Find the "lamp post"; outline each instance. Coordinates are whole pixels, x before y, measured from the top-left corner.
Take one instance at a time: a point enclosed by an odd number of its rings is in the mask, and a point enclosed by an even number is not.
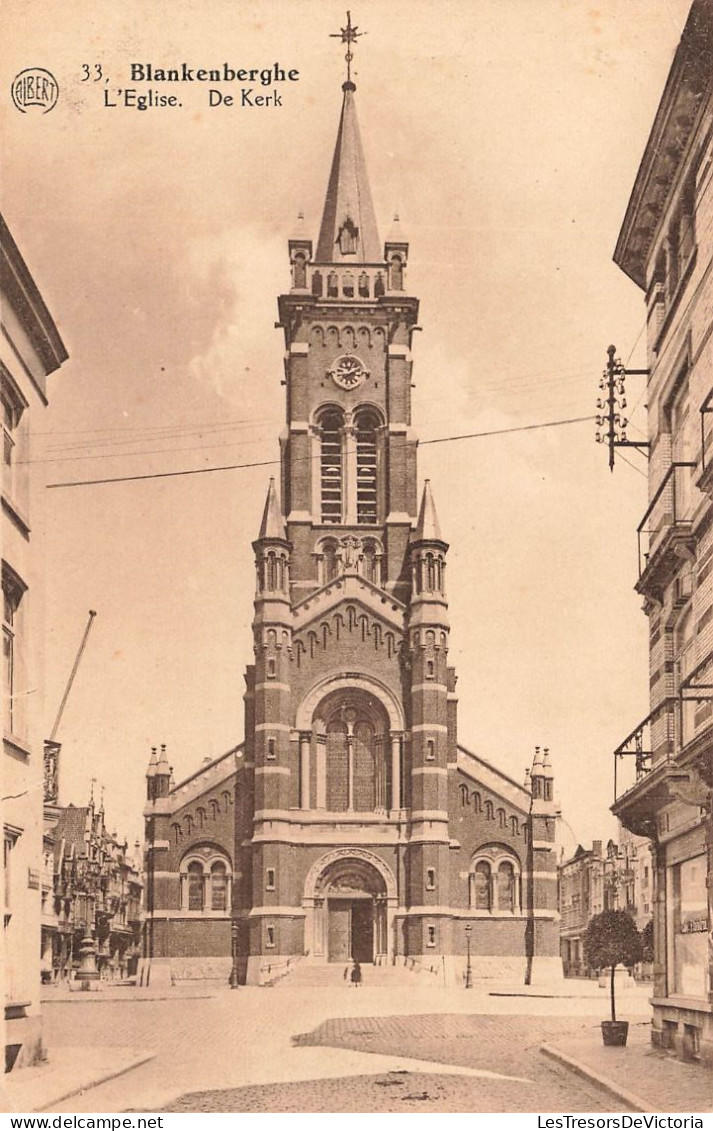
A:
[[[238,925],[237,920],[233,919],[231,926],[231,936],[232,966],[229,981],[229,988],[234,989],[239,988],[238,959]]]
[[[470,922],[468,921],[465,926],[467,956],[465,988],[472,990],[473,986],[471,960],[471,946],[470,942],[472,926]]]

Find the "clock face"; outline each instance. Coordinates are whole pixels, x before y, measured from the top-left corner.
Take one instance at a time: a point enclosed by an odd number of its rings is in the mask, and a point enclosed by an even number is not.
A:
[[[328,374],[338,387],[348,390],[352,390],[360,386],[368,375],[363,363],[359,358],[353,355],[344,355],[336,359],[332,369],[328,370]]]

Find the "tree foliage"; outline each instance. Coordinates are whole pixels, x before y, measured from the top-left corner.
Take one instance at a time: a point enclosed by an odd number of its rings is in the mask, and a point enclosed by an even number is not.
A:
[[[654,961],[654,930],[653,919],[650,919],[645,925],[640,934],[642,950],[642,962],[651,963]]]
[[[610,910],[602,912],[591,919],[588,925],[584,940],[585,957],[589,966],[600,969],[607,968],[621,964],[629,968],[642,959],[642,944],[640,935],[631,916],[627,912]]]

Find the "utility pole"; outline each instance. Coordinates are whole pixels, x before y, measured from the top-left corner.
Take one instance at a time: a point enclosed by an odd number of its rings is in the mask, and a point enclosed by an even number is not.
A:
[[[650,445],[647,441],[633,441],[628,439],[626,431],[629,421],[621,415],[621,411],[626,408],[625,385],[625,377],[629,375],[648,375],[650,371],[646,369],[627,369],[616,355],[616,346],[610,345],[607,350],[608,360],[599,383],[599,389],[607,395],[597,399],[597,407],[599,414],[596,418],[597,429],[604,429],[596,432],[596,442],[607,444],[609,451],[608,459],[610,471],[614,470],[615,447],[631,447],[643,450],[649,449]]]

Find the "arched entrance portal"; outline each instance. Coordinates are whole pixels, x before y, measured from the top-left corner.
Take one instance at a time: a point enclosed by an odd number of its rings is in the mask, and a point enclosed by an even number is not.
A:
[[[350,855],[345,855],[324,866],[314,885],[312,939],[314,955],[332,962],[356,961],[369,963],[388,953],[388,900],[387,884],[381,870],[365,859]]]

